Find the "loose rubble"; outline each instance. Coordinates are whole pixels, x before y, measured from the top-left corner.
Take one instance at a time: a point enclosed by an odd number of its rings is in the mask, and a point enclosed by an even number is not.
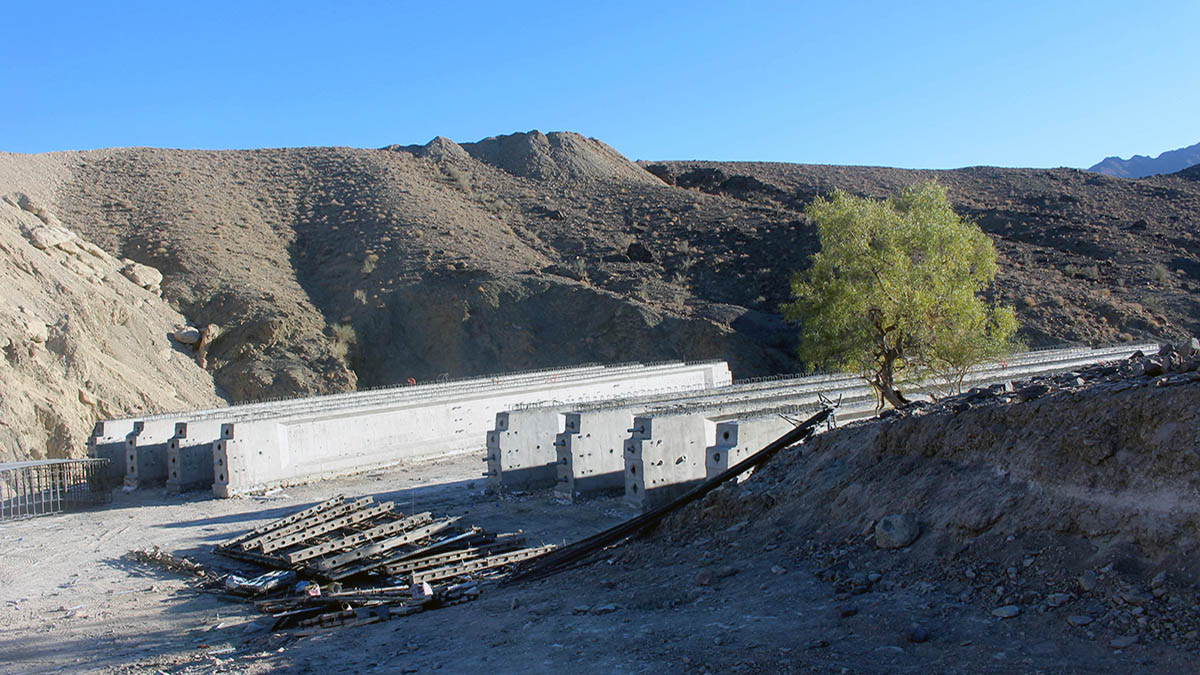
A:
[[[920,532],[919,522],[910,514],[888,515],[880,520],[875,529],[875,538],[877,546],[887,549],[904,547],[916,540]]]
[[[962,394],[934,401],[916,401],[910,406],[901,410],[889,409],[880,415],[881,419],[961,412],[982,406],[1027,402],[1055,393],[1069,393],[1088,389],[1094,392],[1108,392],[1115,393],[1138,387],[1167,387],[1200,381],[1200,339],[1193,337],[1176,345],[1163,344],[1158,353],[1149,356],[1140,352],[1121,362],[1098,364],[1054,376],[1040,377],[1020,382],[1018,388],[1010,383],[974,388]]]

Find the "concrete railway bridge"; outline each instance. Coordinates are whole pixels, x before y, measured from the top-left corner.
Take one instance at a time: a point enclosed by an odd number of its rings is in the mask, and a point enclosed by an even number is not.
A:
[[[725,361],[577,366],[339,394],[100,421],[88,441],[88,456],[108,459],[111,477],[131,488],[164,485],[175,491],[210,489],[216,497],[227,497],[405,463],[426,461],[478,451],[486,462],[485,484],[490,492],[552,488],[564,498],[621,493],[630,504],[647,510],[668,501],[697,483],[732,466],[790,429],[789,417],[806,416],[820,406],[819,396],[843,401],[837,412],[839,423],[875,415],[875,395],[861,378],[840,374],[773,378],[735,383]],[[1125,359],[1138,350],[1151,353],[1158,345],[1134,345],[1104,348],[1066,348],[1025,353],[971,369],[963,386],[986,386],[1069,371],[1099,362]],[[917,389],[931,391],[932,382]]]

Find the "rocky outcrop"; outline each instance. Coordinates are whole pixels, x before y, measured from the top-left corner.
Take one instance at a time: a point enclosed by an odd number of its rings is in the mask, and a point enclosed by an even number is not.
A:
[[[4,288],[0,303],[0,461],[34,458],[80,456],[86,450],[86,439],[97,419],[132,413],[214,406],[222,403],[210,375],[172,345],[167,335],[184,319],[154,293],[126,278],[122,262],[74,233],[29,198],[10,194],[0,201],[0,283]]]
[[[123,260],[122,274],[135,284],[157,295],[162,293],[160,287],[163,280],[163,275],[155,268],[135,262],[131,260]]]
[[[387,146],[387,150],[406,152],[421,158],[429,158],[439,162],[448,161],[454,163],[462,163],[469,162],[470,156],[463,147],[451,140],[439,135],[424,145],[417,145],[401,146],[397,145]]]
[[[551,277],[515,279],[491,278],[481,275],[445,274],[397,289],[386,301],[387,310],[364,313],[352,324],[356,336],[355,363],[366,387],[405,381],[409,377],[424,381],[446,375],[454,376],[602,362],[721,359],[728,361],[735,372],[760,372],[788,368],[792,357],[784,347],[774,346],[761,335],[738,331],[746,310],[732,307],[727,316],[708,318],[682,318],[643,303],[634,303],[584,284]]]

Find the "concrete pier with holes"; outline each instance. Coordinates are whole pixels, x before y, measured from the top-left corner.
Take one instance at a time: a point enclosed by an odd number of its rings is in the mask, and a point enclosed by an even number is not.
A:
[[[89,439],[89,456],[109,458],[113,479],[143,486],[164,484],[176,491],[206,486],[222,497],[262,488],[360,471],[400,461],[423,460],[484,447],[489,489],[531,489],[551,487],[569,497],[625,490],[626,497],[645,506],[646,492],[678,492],[674,484],[692,482],[739,460],[780,424],[767,411],[815,405],[818,392],[843,401],[840,419],[874,414],[873,394],[862,380],[846,374],[746,382],[733,385],[725,363],[688,364],[679,362],[653,365],[582,366],[210,409],[99,421]],[[1136,350],[1153,351],[1157,345],[1139,344],[1099,349],[1073,348],[1026,353],[969,370],[962,379],[963,388],[1066,371],[1099,361],[1126,358]],[[656,419],[683,411],[704,421],[680,422],[679,439],[634,434],[637,418]],[[642,478],[672,463],[648,484],[629,481],[628,455],[641,462]],[[738,438],[734,445],[723,444],[717,426]],[[905,393],[916,396],[928,383],[908,384]],[[666,423],[651,421],[649,428],[661,431]],[[626,441],[641,442],[627,453]],[[631,498],[635,486],[644,496]]]
[[[341,408],[297,415],[224,424],[213,451],[214,471],[213,493],[223,497],[275,485],[349,473],[405,461],[429,459],[478,449],[489,422],[506,409],[551,401],[582,402],[628,396],[646,391],[683,386],[691,381],[707,388],[730,380],[728,366],[723,361],[692,364],[677,363],[648,366],[624,366],[581,375],[540,375],[503,386],[484,380],[478,386],[434,397],[387,402],[367,407]]]

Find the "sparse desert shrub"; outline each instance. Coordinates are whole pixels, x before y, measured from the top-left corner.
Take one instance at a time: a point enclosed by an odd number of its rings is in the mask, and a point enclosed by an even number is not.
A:
[[[687,298],[690,296],[685,290],[673,290],[666,299],[666,306],[676,310],[681,310],[685,307]],[[687,284],[679,284],[683,286]]]
[[[500,215],[508,211],[510,208],[509,204],[501,198],[497,197],[494,201],[487,205],[489,211],[496,215]]]
[[[570,272],[584,282],[589,282],[588,272],[585,260],[581,257],[576,257],[568,263],[568,268]]]
[[[361,266],[361,270],[363,274],[370,274],[375,269],[379,259],[378,255],[374,253],[369,253],[364,259]]]
[[[443,166],[443,173],[446,175],[447,181],[465,191],[471,192],[470,176],[467,171],[451,165]]]
[[[1165,283],[1169,281],[1171,277],[1170,272],[1164,265],[1157,263],[1150,266],[1150,278],[1154,281],[1161,283]]]
[[[635,290],[634,295],[638,298],[644,301],[650,301],[653,295],[650,282],[646,279],[642,279]]]
[[[330,326],[331,338],[331,351],[337,359],[345,359],[352,350],[357,344],[357,335],[353,326],[348,324],[334,324]]]
[[[1087,279],[1093,281],[1097,281],[1100,275],[1098,265],[1092,265],[1078,266],[1073,264],[1069,264],[1064,267],[1064,274],[1069,277],[1075,277]]]
[[[510,204],[494,193],[489,192],[478,195],[477,200],[486,210],[497,216],[501,215],[510,209]]]

